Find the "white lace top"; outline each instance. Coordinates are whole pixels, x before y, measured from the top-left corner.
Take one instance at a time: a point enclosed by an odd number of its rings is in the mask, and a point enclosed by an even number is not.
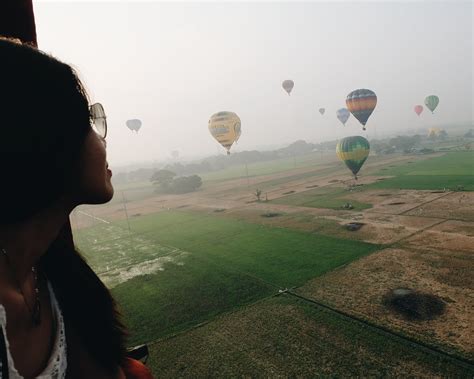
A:
[[[63,317],[50,283],[48,283],[48,287],[50,294],[53,316],[55,320],[56,328],[56,335],[54,344],[51,355],[46,368],[43,371],[36,379],[64,379],[66,375],[67,363],[65,329]],[[15,367],[13,359],[9,350],[9,343],[6,334],[6,313],[4,308],[0,303],[0,326],[3,330],[6,344],[9,374],[9,379],[24,379],[18,372]],[[0,371],[0,379],[2,379],[1,375]]]

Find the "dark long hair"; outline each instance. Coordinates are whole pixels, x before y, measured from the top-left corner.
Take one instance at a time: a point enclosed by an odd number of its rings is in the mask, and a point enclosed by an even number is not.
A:
[[[80,81],[71,67],[31,47],[0,39],[0,175],[2,182],[0,189],[0,224],[6,225],[21,222],[51,205],[70,189],[78,184],[80,152],[86,136],[91,132],[88,98]],[[66,327],[74,330],[91,356],[105,369],[112,372],[123,363],[125,355],[125,330],[120,321],[116,305],[109,291],[100,280],[74,246],[68,222],[40,260],[40,266],[52,285],[65,319]]]

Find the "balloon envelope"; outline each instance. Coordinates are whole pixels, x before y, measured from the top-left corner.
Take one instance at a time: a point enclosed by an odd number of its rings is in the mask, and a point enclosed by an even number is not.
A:
[[[351,171],[357,180],[357,174],[369,155],[370,149],[370,145],[368,141],[364,137],[360,136],[351,136],[342,139],[338,143],[336,148],[336,152],[338,156],[345,164]]]
[[[350,114],[349,110],[345,108],[340,108],[336,113],[337,117],[344,126],[350,116]]]
[[[291,92],[294,86],[294,82],[291,80],[285,80],[282,82],[282,86],[285,91],[290,95]]]
[[[239,117],[233,112],[223,111],[212,115],[209,121],[208,127],[211,134],[227,151],[227,154],[230,154],[230,149],[234,142],[238,140],[241,134],[241,121]]]
[[[140,129],[142,125],[142,122],[138,119],[129,119],[131,120],[127,120],[126,123],[127,126],[130,130],[138,132]]]
[[[324,115],[325,111],[325,108],[320,108],[319,111],[320,114],[323,115]]]
[[[439,103],[439,99],[438,96],[434,95],[430,95],[425,98],[425,104],[429,110],[433,113]]]
[[[372,91],[368,89],[357,89],[348,94],[346,100],[346,105],[348,109],[358,120],[363,126],[363,130],[365,130],[365,126],[377,103],[377,98],[376,94]]]
[[[414,108],[415,113],[419,116],[420,116],[420,115],[423,111],[423,106],[421,105],[416,105]]]

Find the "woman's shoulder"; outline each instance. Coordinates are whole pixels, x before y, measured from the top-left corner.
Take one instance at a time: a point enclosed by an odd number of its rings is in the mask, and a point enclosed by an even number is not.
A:
[[[67,351],[65,333],[65,326],[61,310],[58,304],[51,286],[48,283],[48,288],[50,293],[51,307],[54,319],[55,331],[54,330],[55,336],[54,343],[48,363],[46,367],[41,374],[36,377],[39,379],[60,379],[65,377],[67,368]],[[14,361],[10,352],[9,343],[6,333],[7,320],[5,307],[0,303],[0,329],[2,332],[0,338],[3,336],[4,345],[6,350],[4,356],[6,356],[8,362],[2,362],[2,365],[6,363],[9,370],[9,374],[11,379],[22,378],[19,374],[15,367]],[[0,350],[0,357],[2,356],[2,352]]]

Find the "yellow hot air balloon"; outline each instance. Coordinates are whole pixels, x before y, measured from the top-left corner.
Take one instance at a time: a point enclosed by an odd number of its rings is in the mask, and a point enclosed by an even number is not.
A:
[[[441,131],[441,129],[439,128],[432,128],[428,129],[428,136],[429,138],[438,137]]]
[[[230,149],[234,142],[238,140],[241,134],[241,121],[239,117],[233,112],[224,111],[213,114],[210,119],[208,127],[211,134],[227,151],[228,156],[230,153]]]

